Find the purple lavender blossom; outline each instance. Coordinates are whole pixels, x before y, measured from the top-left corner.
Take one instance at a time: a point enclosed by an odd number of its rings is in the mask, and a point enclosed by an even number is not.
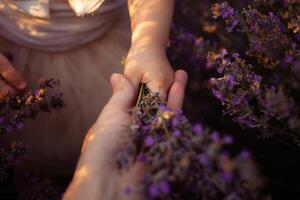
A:
[[[166,194],[170,193],[170,187],[168,182],[166,181],[161,181],[159,184],[159,189],[162,193]]]
[[[224,198],[239,191],[243,191],[244,199],[257,199],[257,194],[242,183],[252,182],[251,178],[257,177],[251,160],[246,161],[236,158],[224,157],[224,152],[228,152],[223,147],[233,144],[233,140],[231,136],[227,135],[223,137],[216,131],[210,131],[199,124],[191,125],[181,111],[177,112],[173,112],[161,104],[159,97],[149,94],[142,97],[132,113],[133,120],[129,127],[139,124],[139,128],[135,130],[128,128],[128,134],[123,135],[126,137],[124,145],[117,154],[116,161],[121,170],[127,170],[136,162],[143,162],[146,167],[147,171],[143,180],[143,193],[146,199],[152,200],[175,199],[185,199],[187,192],[191,199],[205,199],[209,198],[216,199],[220,197]],[[243,175],[244,167],[253,172],[252,177],[245,179]],[[142,127],[151,125],[149,130],[145,131]],[[126,151],[127,148],[132,148],[130,152]],[[146,159],[140,159],[141,155]],[[176,123],[173,122],[176,117]],[[234,184],[237,182],[242,184]],[[233,171],[235,175],[232,175]]]
[[[145,145],[149,147],[153,145],[154,143],[155,142],[153,137],[151,136],[147,136],[145,140]]]
[[[0,101],[0,115],[1,113],[0,122],[0,134],[13,132],[15,129],[19,130],[24,127],[24,120],[35,117],[40,111],[44,111],[48,112],[52,110],[57,110],[63,107],[64,105],[62,98],[62,94],[57,92],[59,84],[59,82],[52,79],[50,79],[41,82],[38,89],[26,91],[13,96],[8,96],[3,100]]]
[[[270,84],[264,84],[262,76],[255,73],[252,65],[247,64],[245,60],[241,59],[237,53],[231,56],[223,53],[217,54],[211,53],[208,57],[208,62],[213,66],[214,64],[216,68],[221,68],[223,73],[223,77],[215,78],[211,78],[211,84],[213,85],[212,92],[215,97],[220,100],[225,109],[224,108],[224,113],[232,117],[235,122],[239,123],[242,127],[255,128],[263,131],[262,137],[268,138],[269,135],[280,134],[286,132],[293,137],[293,138],[297,144],[300,138],[298,134],[293,133],[297,128],[300,128],[300,122],[298,125],[294,124],[289,126],[289,121],[299,121],[299,109],[296,105],[294,100],[285,93],[284,85],[275,86]],[[279,123],[273,124],[274,120],[287,124],[281,128]],[[274,132],[273,129],[283,130],[279,132]]]
[[[180,137],[182,134],[180,130],[176,129],[174,130],[174,134],[176,137]]]
[[[225,102],[225,98],[221,92],[217,90],[213,89],[212,88],[212,92],[214,96],[222,102]]]
[[[210,136],[211,140],[216,141],[219,139],[219,133],[215,131],[214,130]]]
[[[215,19],[219,17],[221,17],[225,19],[227,24],[226,30],[229,32],[231,32],[238,26],[239,22],[239,21],[237,18],[236,13],[232,7],[231,8],[227,2],[224,2],[220,4],[215,4],[213,5],[211,11],[212,9],[213,16]]]
[[[223,139],[223,143],[226,144],[233,144],[233,140],[232,136],[228,135],[226,135]]]
[[[241,155],[239,155],[241,159],[246,160],[252,159],[251,158],[251,154],[248,150],[244,150],[239,154]]]
[[[200,165],[207,166],[208,166],[209,162],[209,158],[207,154],[201,154],[197,156],[198,161],[202,164]]]
[[[203,133],[203,126],[200,124],[195,124],[192,129],[194,130],[192,131],[199,135]]]
[[[148,194],[151,198],[155,198],[159,196],[160,192],[159,190],[159,186],[157,184],[153,184],[149,186],[148,190]]]

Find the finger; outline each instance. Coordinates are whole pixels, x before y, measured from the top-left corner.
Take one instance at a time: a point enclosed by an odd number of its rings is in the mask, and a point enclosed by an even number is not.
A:
[[[96,130],[97,133],[101,129],[109,130],[117,134],[109,134],[111,138],[117,138],[120,132],[122,132],[122,126],[118,126],[118,124],[126,124],[129,117],[129,111],[133,102],[134,98],[134,91],[132,86],[129,80],[125,76],[116,73],[111,76],[111,82],[113,93],[110,99],[101,112],[97,120],[92,129]],[[117,123],[117,126],[113,125]],[[105,131],[108,132],[110,131]]]
[[[131,78],[129,79],[128,77],[128,79],[130,82],[134,91],[134,96],[137,96],[138,94],[139,88],[141,83],[141,79],[136,77],[135,78]]]
[[[169,92],[167,106],[172,110],[176,110],[181,108],[183,103],[185,90],[188,77],[187,73],[183,70],[179,70],[175,72],[175,75],[174,82],[172,85]]]
[[[25,89],[27,85],[25,81],[23,79],[21,75],[10,63],[6,58],[4,55],[0,54],[0,73],[4,80],[12,86],[19,90],[21,90]]]
[[[9,85],[4,81],[0,79],[0,99],[4,99],[7,95],[12,95],[16,93],[16,91]]]
[[[111,76],[111,83],[113,90],[113,94],[111,98],[108,103],[109,105],[113,105],[127,109],[129,109],[131,106],[134,99],[135,93],[134,89],[130,82],[127,78],[120,74],[119,74],[116,73]]]
[[[127,69],[124,72],[124,76],[129,80],[132,86],[135,93],[134,92],[134,96],[137,96],[137,92],[138,93],[141,82],[141,77],[138,72],[131,71]]]

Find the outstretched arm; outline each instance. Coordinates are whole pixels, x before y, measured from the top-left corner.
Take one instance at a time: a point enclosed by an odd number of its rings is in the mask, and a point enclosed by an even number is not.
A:
[[[131,81],[134,87],[138,87],[140,82],[147,83],[147,85],[152,91],[159,92],[162,98],[166,100],[167,93],[174,79],[174,74],[172,69],[165,54],[165,50],[167,45],[173,12],[174,0],[128,0],[128,7],[131,20],[132,38],[131,42],[132,42],[130,50],[128,55],[124,73]]]
[[[168,41],[170,25],[173,13],[174,0],[128,0],[129,13],[131,18],[132,38],[132,42],[133,46],[140,45],[146,45],[155,46],[160,49],[164,50]]]

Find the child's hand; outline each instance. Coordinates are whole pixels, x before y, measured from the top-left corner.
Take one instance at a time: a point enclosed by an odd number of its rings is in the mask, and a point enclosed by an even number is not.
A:
[[[152,92],[158,92],[163,100],[167,100],[167,94],[170,87],[173,82],[174,77],[174,73],[172,67],[171,67],[167,58],[165,52],[164,48],[151,45],[146,45],[140,44],[138,45],[132,46],[128,54],[125,64],[124,75],[130,80],[133,85],[135,89],[138,88],[140,83],[145,83]]]

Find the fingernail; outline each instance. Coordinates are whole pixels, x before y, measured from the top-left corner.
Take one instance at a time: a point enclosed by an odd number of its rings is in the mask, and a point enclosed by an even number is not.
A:
[[[18,88],[22,90],[25,89],[27,86],[26,82],[21,82],[18,87],[20,87]]]

